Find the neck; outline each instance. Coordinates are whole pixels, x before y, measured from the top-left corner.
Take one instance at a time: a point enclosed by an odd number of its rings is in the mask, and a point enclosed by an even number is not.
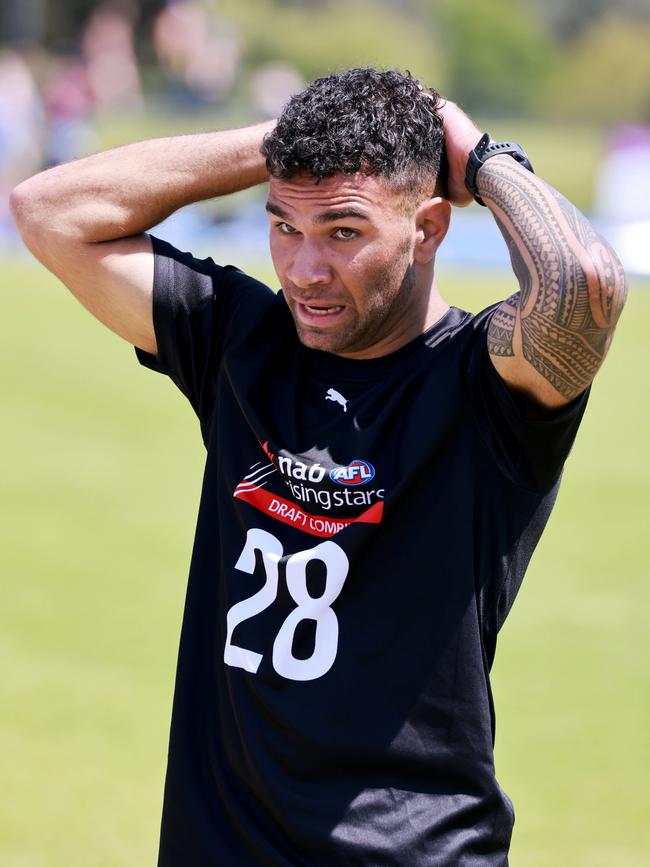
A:
[[[422,332],[427,330],[444,316],[449,309],[449,306],[439,292],[435,279],[432,279],[431,287]]]

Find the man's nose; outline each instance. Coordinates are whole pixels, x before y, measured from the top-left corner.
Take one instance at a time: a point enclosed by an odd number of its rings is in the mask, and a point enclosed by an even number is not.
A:
[[[289,280],[298,287],[304,289],[314,286],[331,283],[332,273],[323,249],[321,245],[308,240],[304,240],[296,244],[291,261],[286,273]]]

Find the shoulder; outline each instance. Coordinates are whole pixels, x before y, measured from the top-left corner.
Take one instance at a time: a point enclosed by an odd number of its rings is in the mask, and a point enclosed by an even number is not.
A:
[[[236,266],[231,264],[217,264],[212,257],[199,258],[190,252],[180,250],[168,242],[154,236],[150,236],[156,263],[156,276],[164,277],[174,273],[181,274],[186,271],[188,276],[192,274],[217,280],[223,280],[229,283],[234,283],[240,287],[248,287],[267,294],[276,294],[267,285],[246,273]]]
[[[452,306],[444,318],[444,327],[433,332],[434,341],[426,340],[428,346],[448,343],[460,357],[462,365],[466,368],[471,355],[480,356],[483,348],[487,342],[487,336],[491,321],[498,304],[493,304],[477,313],[473,313]]]
[[[247,308],[251,315],[267,313],[277,305],[277,294],[271,287],[232,264],[217,264],[212,257],[199,258],[190,252],[180,250],[168,242],[151,236],[154,258],[154,303],[190,309],[203,308],[207,305],[219,310],[221,315],[228,317],[235,316],[240,308]]]

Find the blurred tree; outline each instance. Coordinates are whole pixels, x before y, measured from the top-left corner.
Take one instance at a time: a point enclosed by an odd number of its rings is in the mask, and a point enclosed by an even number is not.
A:
[[[45,12],[46,4],[45,0],[23,0],[19,3],[3,0],[0,4],[0,40],[5,44],[17,45],[28,44],[39,44],[45,35],[46,17]]]
[[[530,0],[533,9],[549,26],[554,34],[562,41],[572,40],[593,24],[596,20],[612,11],[612,4],[611,0],[556,0]],[[617,0],[615,6],[617,15],[632,18],[650,23],[650,0]]]
[[[254,3],[243,3],[239,0],[219,0],[215,7],[219,14],[230,18],[240,26],[244,42],[247,62],[252,66],[273,61],[282,60],[292,64],[309,80],[331,71],[361,65],[407,68],[426,83],[444,89],[443,66],[436,41],[416,16],[380,3],[363,0],[353,3],[342,0],[325,0],[307,5],[288,1],[258,0]]]
[[[650,122],[650,25],[612,14],[597,20],[570,44],[549,87],[547,112],[563,119],[596,121],[601,123],[628,122]]]
[[[536,110],[539,95],[555,61],[554,47],[543,23],[522,0],[447,0],[434,4],[429,0],[428,5],[433,26],[442,33],[449,94],[470,112],[509,114],[529,114]]]
[[[42,44],[44,48],[58,52],[75,50],[78,46],[80,35],[85,23],[95,9],[102,4],[102,0],[68,0],[64,3],[53,0],[0,0],[0,40],[4,43],[21,43],[30,42]],[[105,4],[123,10],[138,22],[143,35],[149,31],[152,18],[165,6],[165,0],[106,0]]]

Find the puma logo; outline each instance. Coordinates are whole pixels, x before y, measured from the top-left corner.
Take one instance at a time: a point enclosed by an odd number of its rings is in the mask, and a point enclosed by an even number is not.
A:
[[[339,392],[332,388],[328,388],[325,399],[339,403],[343,408],[344,412],[347,412],[347,400]]]

